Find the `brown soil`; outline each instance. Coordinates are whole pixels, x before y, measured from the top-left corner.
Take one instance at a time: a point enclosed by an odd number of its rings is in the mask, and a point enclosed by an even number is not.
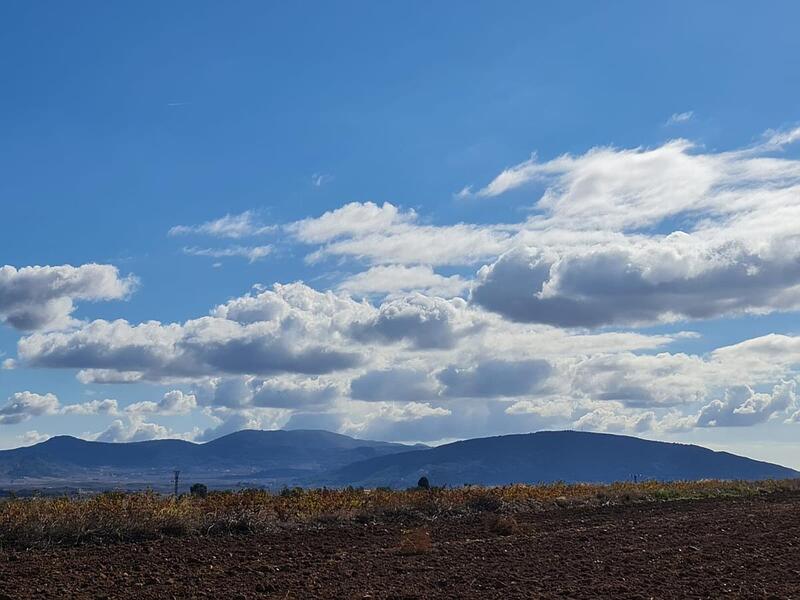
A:
[[[515,515],[511,527],[501,527],[485,516],[440,519],[429,522],[333,524],[278,531],[268,534],[164,539],[148,542],[40,550],[0,550],[0,598],[285,598],[692,598],[697,597],[800,598],[800,495],[786,493],[746,499],[722,499],[597,508],[573,508]]]

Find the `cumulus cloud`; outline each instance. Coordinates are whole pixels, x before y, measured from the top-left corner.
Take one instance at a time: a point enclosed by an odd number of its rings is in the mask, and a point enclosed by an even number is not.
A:
[[[257,382],[253,389],[252,405],[260,408],[299,409],[308,409],[316,407],[328,407],[340,394],[335,386],[318,382],[308,381],[282,381],[278,379]]]
[[[384,295],[415,291],[430,295],[448,298],[461,295],[469,285],[468,281],[457,275],[445,276],[435,273],[431,266],[421,265],[410,266],[398,265],[376,266],[347,278],[338,285],[339,290],[356,295]]]
[[[160,401],[156,402],[152,401],[143,401],[131,404],[126,407],[126,412],[130,414],[149,414],[172,415],[182,415],[190,413],[197,407],[197,403],[195,395],[185,393],[180,390],[172,390],[165,393]]]
[[[91,415],[115,415],[119,414],[119,409],[117,400],[113,399],[105,399],[101,400],[93,400],[81,403],[66,405],[60,410],[60,414]]]
[[[795,380],[789,380],[775,385],[771,393],[758,393],[748,386],[736,386],[726,390],[723,398],[714,400],[702,408],[697,418],[697,426],[705,427],[749,426],[764,422],[773,416],[798,407],[797,400],[797,384]]]
[[[381,406],[376,418],[397,422],[402,422],[415,421],[432,417],[443,417],[451,414],[451,410],[441,407],[435,407],[427,403],[410,402],[402,404],[388,404]]]
[[[371,202],[362,203],[352,202],[342,207],[325,213],[321,217],[304,219],[287,226],[287,230],[294,234],[298,240],[307,243],[322,243],[343,237],[358,237],[378,231],[387,230],[393,226],[413,223],[418,217],[413,210],[402,212],[389,202],[379,206]]]
[[[286,423],[290,412],[278,409],[231,409],[224,406],[206,409],[206,415],[214,421],[214,425],[197,434],[195,440],[200,441],[208,441],[245,429],[255,429],[272,430],[277,429]]]
[[[37,444],[45,441],[53,437],[49,434],[41,433],[35,430],[30,430],[19,436],[17,438],[22,446],[28,446]]]
[[[172,236],[191,235],[204,235],[213,237],[237,239],[261,235],[273,231],[276,227],[263,225],[258,221],[257,216],[253,211],[247,211],[234,215],[228,214],[223,217],[197,225],[176,225],[169,230],[168,235]]]
[[[210,379],[197,387],[198,402],[206,406],[223,407],[230,409],[260,408],[306,410],[328,407],[340,395],[337,387],[330,382],[323,381],[317,378],[313,379],[289,376],[282,376],[265,379],[256,377],[231,377]]]
[[[390,369],[369,371],[351,381],[350,386],[350,394],[353,399],[373,402],[378,401],[402,401],[406,402],[430,399],[436,395],[436,388],[426,372],[405,368],[394,368]]]
[[[628,408],[648,408],[690,405],[703,400],[709,386],[716,384],[718,365],[712,365],[698,357],[680,353],[676,354],[665,353],[638,355],[627,351],[613,354],[600,354],[580,359],[572,369],[571,378],[572,391],[576,396],[596,400],[616,402]]]
[[[143,373],[134,371],[120,371],[112,369],[99,369],[92,368],[88,369],[82,369],[77,373],[76,377],[78,381],[84,384],[95,383],[122,384],[129,384],[138,382],[144,379]]]
[[[481,269],[472,291],[472,300],[515,321],[535,322],[565,327],[591,327],[609,325],[636,325],[746,313],[762,313],[800,308],[800,237],[775,246],[765,245],[757,251],[735,242],[716,245],[696,242],[689,234],[675,233],[662,239],[634,244],[590,248],[579,252],[561,254],[535,248],[520,248],[501,256],[496,262]]]
[[[173,433],[166,427],[155,423],[147,422],[137,418],[131,418],[126,421],[119,419],[114,420],[106,429],[95,436],[95,441],[106,442],[133,442],[146,441],[156,439],[165,439],[175,437]]]
[[[26,421],[35,416],[54,414],[58,412],[60,405],[58,398],[53,393],[39,394],[28,391],[13,393],[8,399],[5,405],[0,406],[0,425],[11,425],[20,423]]]
[[[118,269],[111,265],[87,264],[76,267],[70,265],[54,266],[36,266],[17,268],[7,265],[0,268],[0,321],[22,331],[63,328],[72,324],[71,316],[76,301],[94,301],[123,299],[131,293],[138,282],[134,276],[120,277]]]
[[[416,212],[387,203],[355,203],[282,227],[287,240],[308,246],[308,262],[334,259],[353,275],[332,284],[336,291],[317,291],[302,283],[263,287],[214,307],[209,315],[177,323],[110,321],[73,322],[72,301],[102,298],[42,285],[55,299],[34,328],[61,331],[35,331],[18,342],[18,366],[76,369],[81,383],[168,383],[191,391],[130,405],[107,436],[116,439],[162,435],[161,426],[143,421],[146,414],[184,414],[198,405],[215,424],[202,434],[206,438],[244,427],[279,427],[299,423],[324,423],[348,433],[417,440],[511,432],[552,424],[607,431],[684,431],[696,427],[748,425],[799,417],[793,388],[761,392],[779,380],[795,378],[800,359],[800,338],[788,335],[764,336],[697,355],[665,352],[664,348],[692,334],[607,329],[800,309],[800,162],[779,152],[800,139],[795,129],[767,132],[762,142],[742,150],[711,152],[686,140],[674,140],[653,148],[600,148],[543,161],[535,157],[507,169],[477,191],[466,189],[461,196],[495,197],[533,183],[537,194],[524,221],[510,224],[432,224]],[[236,240],[268,232],[252,212],[192,226],[176,226],[170,235],[205,235]],[[240,242],[229,248],[193,247],[190,251],[211,256],[246,254],[253,246]],[[19,328],[26,317],[14,316],[0,279],[0,318]],[[101,401],[54,408],[63,414],[102,412]],[[482,266],[473,281],[444,267]],[[13,304],[35,311],[51,301],[27,297]]]
[[[28,391],[16,393],[9,397],[7,403],[0,408],[0,424],[17,424],[38,416],[49,415],[119,415],[119,409],[117,401],[113,399],[93,400],[81,403],[62,405],[57,396],[51,393],[39,394]]]
[[[440,349],[453,347],[459,338],[474,332],[477,325],[464,320],[466,316],[466,302],[459,298],[447,300],[418,293],[414,293],[404,297],[393,299],[382,304],[376,314],[372,315],[369,319],[355,323],[351,328],[350,333],[356,339],[367,341],[376,341],[388,343],[405,341],[417,349]]]
[[[629,432],[642,433],[653,428],[656,420],[655,415],[652,411],[641,413],[628,414],[611,406],[601,406],[583,415],[574,422],[575,429],[606,432]]]
[[[747,373],[749,377],[761,380],[784,376],[800,365],[800,336],[794,336],[779,334],[768,334],[768,335],[751,338],[735,344],[718,348],[711,352],[711,357],[714,362],[722,364],[735,364],[741,372]]]
[[[154,380],[230,374],[266,374],[289,373],[320,374],[354,367],[362,362],[362,357],[342,343],[341,330],[348,325],[347,321],[362,313],[362,305],[327,293],[320,293],[300,284],[282,286],[217,307],[210,316],[179,323],[165,324],[153,321],[133,325],[124,320],[110,321],[96,320],[73,331],[31,335],[18,342],[19,357],[30,366],[82,369],[85,382],[96,372],[106,377],[109,370],[126,374],[139,373],[144,378]],[[352,308],[348,315],[337,313],[340,305]]]
[[[450,366],[437,373],[437,378],[444,387],[442,395],[454,397],[510,397],[531,394],[541,387],[550,374],[552,369],[547,360],[533,360],[518,361],[498,360],[484,360],[473,366],[465,368]]]

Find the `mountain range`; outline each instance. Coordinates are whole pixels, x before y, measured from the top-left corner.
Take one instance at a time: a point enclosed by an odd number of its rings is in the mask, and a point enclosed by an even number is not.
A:
[[[127,443],[104,443],[59,436],[32,446],[0,452],[0,489],[26,489],[62,490],[68,488],[97,489],[169,489],[174,470],[180,470],[184,485],[200,481],[214,488],[305,486],[412,486],[423,474],[435,485],[531,483],[559,481],[572,482],[610,482],[637,478],[662,480],[791,478],[800,476],[798,472],[788,468],[698,446],[645,440],[628,436],[570,431],[549,431],[466,440],[434,447],[363,440],[321,430],[262,431],[244,430],[202,444],[178,440],[161,440]]]

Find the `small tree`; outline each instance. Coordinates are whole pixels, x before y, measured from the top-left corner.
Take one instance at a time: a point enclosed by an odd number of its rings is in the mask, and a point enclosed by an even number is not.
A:
[[[418,481],[417,486],[418,488],[428,490],[430,489],[430,484],[428,479],[426,476],[422,476]]]
[[[190,494],[194,497],[201,498],[205,498],[208,493],[208,489],[206,485],[201,483],[194,483],[190,488]]]

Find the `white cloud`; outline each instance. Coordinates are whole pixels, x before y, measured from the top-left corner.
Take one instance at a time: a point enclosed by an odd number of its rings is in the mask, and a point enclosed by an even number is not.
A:
[[[443,386],[443,395],[453,397],[485,397],[490,398],[523,396],[531,394],[540,389],[552,372],[552,367],[547,361],[534,359],[512,361],[506,360],[489,359],[478,362],[475,366],[465,367],[450,366],[437,373],[437,378]]]
[[[256,377],[238,377],[212,378],[198,385],[195,393],[200,404],[237,410],[242,409],[290,409],[299,410],[327,408],[340,396],[340,392],[333,382],[317,378],[312,379],[294,376],[282,376],[265,379]]]
[[[606,432],[630,432],[641,433],[653,429],[655,422],[655,414],[651,411],[641,413],[627,414],[609,405],[605,405],[588,412],[574,422],[575,429]]]
[[[311,182],[313,186],[318,188],[330,182],[334,179],[333,175],[328,174],[324,173],[314,173],[311,178]]]
[[[795,370],[800,364],[800,336],[792,336],[777,334],[768,334],[716,349],[710,353],[711,359],[718,364],[736,365],[739,371],[746,374],[751,380],[762,381],[783,377]]]
[[[413,223],[418,217],[413,210],[404,213],[389,202],[379,206],[371,202],[361,203],[353,202],[332,211],[326,212],[321,217],[305,219],[287,226],[287,230],[294,234],[297,239],[305,243],[323,243],[342,237],[356,237],[387,229],[393,226]]]
[[[172,227],[167,234],[171,236],[190,235],[204,235],[213,237],[237,239],[262,235],[273,231],[275,227],[261,224],[257,219],[257,215],[252,211],[246,211],[235,215],[228,214],[223,217],[197,225],[180,225]]]
[[[481,329],[478,313],[468,310],[463,299],[448,300],[416,294],[391,300],[378,307],[330,292],[318,292],[301,283],[283,285],[234,299],[213,309],[210,316],[167,325],[155,321],[133,324],[123,320],[112,321],[96,320],[71,331],[33,334],[18,341],[18,354],[23,364],[30,366],[78,369],[81,382],[124,382],[173,380],[226,375],[267,375],[292,374],[319,375],[359,367],[369,359],[364,342],[376,346],[402,344],[415,349],[446,349],[454,346],[457,340]]]
[[[545,192],[535,204],[541,214],[531,218],[526,226],[538,230],[562,227],[574,230],[602,229],[620,231],[651,227],[670,217],[680,216],[726,218],[745,212],[763,212],[776,202],[785,204],[787,194],[795,195],[800,179],[800,161],[762,156],[750,149],[728,152],[700,152],[690,141],[677,139],[655,148],[618,149],[609,147],[594,148],[582,155],[563,155],[546,162],[538,162],[535,157],[506,170],[475,194],[484,197],[494,197],[532,182],[546,184]],[[779,141],[792,139],[791,134],[781,136]]]
[[[34,266],[19,268],[7,265],[0,267],[0,321],[23,331],[64,328],[74,323],[71,318],[75,301],[93,301],[125,299],[137,285],[137,279],[131,275],[121,279],[117,268],[111,265],[86,264],[78,267],[69,265],[55,266]]]
[[[412,210],[404,212],[387,202],[381,206],[369,203],[352,203],[316,218],[310,218],[288,225],[285,229],[298,241],[308,244],[322,244],[321,248],[307,256],[308,262],[315,262],[327,257],[346,257],[365,260],[374,264],[427,265],[471,265],[507,250],[515,227],[460,224],[439,227],[415,223],[419,216]]]
[[[13,393],[8,399],[5,405],[0,406],[0,425],[10,425],[20,423],[28,420],[32,417],[37,416],[57,413],[60,406],[58,398],[53,393],[39,394],[28,391]]]
[[[37,444],[45,441],[52,437],[51,435],[45,433],[41,433],[35,430],[30,430],[19,436],[17,438],[22,446],[29,446]]]
[[[725,378],[721,365],[712,364],[694,355],[665,353],[637,355],[629,352],[620,352],[612,354],[599,354],[579,359],[570,370],[572,393],[578,397],[617,403],[628,408],[653,408],[692,405],[704,399],[708,389]]]
[[[35,332],[18,341],[19,366],[76,369],[81,383],[158,382],[183,387],[161,400],[131,404],[105,436],[114,440],[163,435],[166,428],[142,420],[145,414],[186,414],[199,405],[215,424],[201,435],[206,439],[239,428],[324,424],[344,432],[397,439],[430,440],[556,426],[632,432],[684,432],[696,427],[744,425],[800,419],[793,388],[766,390],[778,381],[795,381],[800,363],[800,338],[787,335],[762,336],[700,355],[664,351],[691,332],[661,333],[607,329],[800,309],[800,162],[776,152],[799,139],[797,129],[767,133],[762,144],[727,152],[710,151],[683,139],[652,148],[599,148],[542,162],[535,157],[504,171],[480,190],[463,189],[460,197],[493,197],[535,182],[543,192],[530,203],[529,217],[515,224],[431,224],[416,212],[390,204],[356,203],[284,226],[287,241],[305,244],[309,262],[331,259],[352,275],[335,285],[336,291],[321,292],[301,283],[261,288],[212,308],[210,315],[177,323],[70,320],[74,293],[50,321],[71,330]],[[200,234],[237,240],[269,231],[250,212],[195,226],[178,226],[171,235]],[[189,249],[211,256],[249,255],[250,245]],[[56,408],[62,413],[101,413],[101,400]],[[482,265],[474,281],[441,267]],[[31,412],[15,409],[12,419]]]
[[[92,368],[88,369],[82,369],[78,371],[76,377],[79,382],[84,384],[95,383],[124,384],[129,384],[138,382],[144,380],[143,373],[135,371],[126,371],[110,369],[97,369]]]
[[[197,406],[196,396],[192,394],[187,394],[179,390],[172,390],[165,393],[160,401],[156,402],[152,401],[142,401],[128,405],[125,409],[126,413],[134,415],[147,414],[172,415],[183,415],[191,413]]]
[[[144,421],[139,418],[131,418],[126,421],[119,419],[114,420],[109,427],[95,436],[93,440],[101,442],[133,442],[146,441],[156,439],[164,439],[176,437],[173,432],[166,427],[158,424]]]
[[[673,113],[667,121],[665,125],[674,125],[687,122],[694,117],[694,111],[684,111],[686,112]]]
[[[240,246],[238,245],[225,248],[184,247],[183,252],[188,255],[210,257],[214,258],[233,257],[241,257],[246,259],[251,263],[255,262],[267,256],[272,252],[272,245],[248,246]]]
[[[674,233],[666,237],[633,243],[600,246],[563,254],[535,248],[520,248],[501,256],[496,262],[481,269],[471,295],[474,301],[513,320],[543,323],[561,326],[635,325],[751,313],[761,314],[778,310],[794,310],[800,307],[800,237],[762,245],[755,250],[740,242],[708,243],[689,234]]]
[[[382,295],[414,291],[436,296],[451,298],[462,294],[469,287],[469,282],[457,275],[445,276],[435,273],[430,266],[422,265],[409,266],[399,265],[383,265],[374,267],[345,279],[337,286],[339,290],[356,295]]]
[[[301,284],[294,284],[237,299],[212,311],[215,316],[203,317],[182,323],[164,324],[154,321],[133,325],[124,320],[91,322],[73,331],[32,335],[18,341],[18,354],[25,364],[44,367],[82,369],[83,381],[90,381],[93,373],[99,373],[108,381],[108,371],[120,371],[128,381],[133,373],[140,373],[143,378],[154,380],[233,374],[267,374],[290,373],[319,374],[354,367],[362,362],[363,356],[347,344],[343,332],[360,314],[374,310],[365,305],[328,293],[317,292]]]
[[[457,298],[450,300],[414,293],[407,296],[389,300],[381,305],[371,318],[354,323],[349,332],[357,340],[388,343],[406,341],[416,349],[441,349],[453,347],[459,338],[473,333],[479,325],[469,320],[470,315],[465,309],[466,303],[463,299]]]
[[[113,399],[105,399],[101,400],[94,400],[81,403],[66,405],[60,410],[60,414],[93,415],[115,415],[119,414],[119,409],[117,400]]]
[[[775,385],[771,393],[758,393],[748,386],[737,386],[726,390],[723,399],[714,400],[702,408],[697,418],[697,426],[703,427],[749,426],[764,422],[774,415],[799,408],[797,401],[797,384],[795,380],[789,380]]]
[[[289,411],[277,409],[232,409],[225,407],[216,407],[207,409],[206,415],[214,421],[215,425],[199,433],[196,437],[197,441],[209,441],[243,429],[255,429],[272,430],[277,429],[286,423]]]
[[[410,402],[403,404],[386,404],[382,405],[375,418],[396,422],[413,421],[433,417],[444,417],[450,415],[451,411],[442,407],[434,407],[427,403]]]
[[[391,368],[387,369],[369,371],[350,381],[350,395],[353,399],[372,402],[381,401],[396,401],[409,402],[429,399],[437,395],[437,388],[426,372],[405,368]]]
[[[767,139],[762,148],[769,149],[782,149],[783,147],[800,141],[800,126],[792,129],[779,131],[771,130],[767,131],[765,135]]]

